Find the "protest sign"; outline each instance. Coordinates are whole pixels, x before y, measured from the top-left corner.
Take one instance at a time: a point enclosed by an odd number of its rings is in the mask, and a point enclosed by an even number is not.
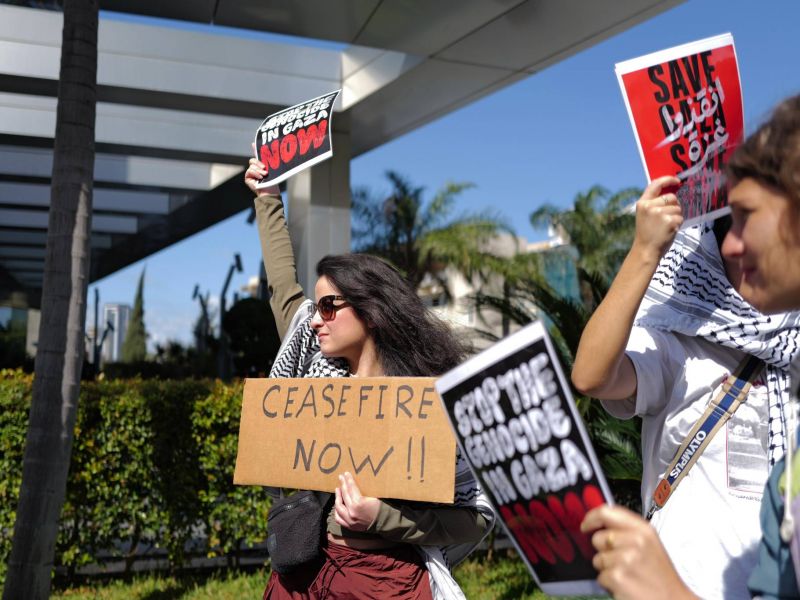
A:
[[[729,33],[665,50],[617,64],[616,71],[648,180],[667,175],[676,175],[683,183],[677,192],[683,211],[684,227],[722,215],[728,211],[724,172],[724,163],[744,137],[742,96],[733,38]]]
[[[332,126],[333,106],[341,89],[288,108],[267,117],[257,130],[255,140],[256,158],[265,163],[268,173],[256,187],[261,188],[277,184],[297,173],[331,157],[333,152],[331,132]]]
[[[283,378],[278,379],[249,379],[245,380],[234,483],[317,490],[332,492],[339,485],[338,474],[350,471],[365,496],[454,503],[455,440],[430,378]]]
[[[612,502],[611,495],[561,370],[551,342],[541,323],[534,323],[505,339],[441,377],[436,385],[464,454],[496,509],[506,530],[543,592],[559,595],[603,593],[595,581],[597,574],[591,563],[594,552],[588,535],[582,534],[579,527],[586,512],[599,505]]]

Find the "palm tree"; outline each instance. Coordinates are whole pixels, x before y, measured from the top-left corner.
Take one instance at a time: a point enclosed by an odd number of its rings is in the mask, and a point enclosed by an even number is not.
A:
[[[488,308],[503,314],[511,323],[523,326],[543,316],[547,322],[561,362],[566,372],[570,372],[582,332],[595,307],[600,303],[631,244],[635,225],[635,217],[624,210],[627,203],[640,195],[640,190],[629,188],[612,195],[601,186],[594,186],[588,192],[576,194],[573,208],[561,211],[548,204],[531,214],[531,222],[536,226],[547,224],[555,227],[560,234],[566,237],[577,253],[576,265],[578,281],[581,289],[581,301],[566,296],[554,289],[544,276],[542,256],[535,254],[520,254],[508,259],[494,258],[490,269],[505,281],[503,296],[478,292],[473,298],[479,313]],[[636,509],[639,504],[639,485],[642,467],[640,448],[640,423],[638,419],[621,421],[609,416],[597,402],[576,393],[575,398],[607,477],[611,480],[618,501]]]
[[[389,197],[379,199],[364,188],[353,190],[353,244],[356,251],[373,254],[385,258],[401,270],[416,290],[427,274],[444,284],[442,272],[445,266],[453,266],[469,278],[484,267],[489,256],[489,242],[500,233],[510,231],[497,216],[488,212],[453,217],[457,195],[473,186],[468,183],[450,183],[436,193],[432,200],[426,204],[422,199],[424,187],[413,187],[409,180],[391,170],[385,174],[393,186]]]
[[[544,205],[530,215],[531,224],[535,227],[550,225],[577,249],[579,257],[577,266],[587,272],[600,277],[609,285],[618,270],[630,246],[635,226],[635,216],[624,208],[641,195],[642,190],[637,188],[627,188],[612,194],[604,187],[595,185],[586,192],[577,194],[574,199],[572,209],[562,210],[548,204]]]
[[[96,94],[98,0],[65,0],[63,34],[48,232],[42,294],[41,319],[28,431],[23,462],[23,472],[11,551],[3,594],[4,600],[48,598],[59,518],[64,499],[74,430],[83,354],[92,204]]]
[[[516,326],[523,326],[544,316],[562,366],[566,374],[570,372],[581,334],[593,310],[583,303],[563,296],[552,288],[542,277],[536,257],[521,255],[505,261],[505,266],[497,265],[496,269],[507,277],[503,297],[479,292],[473,296],[478,313],[487,308],[503,314]],[[639,489],[642,471],[639,419],[623,421],[611,416],[603,410],[599,403],[573,390],[573,394],[605,474],[610,481],[617,501],[635,510],[640,510]],[[603,280],[579,268],[579,279],[582,285],[588,288],[596,305],[608,290]],[[491,333],[483,332],[484,336],[493,339]]]

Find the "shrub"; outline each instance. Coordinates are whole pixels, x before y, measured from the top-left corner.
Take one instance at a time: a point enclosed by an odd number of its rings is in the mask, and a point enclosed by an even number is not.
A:
[[[32,375],[24,374],[19,370],[2,369],[0,373],[0,581],[4,581],[7,558],[11,549],[11,542],[22,472],[22,463],[28,420],[28,416],[32,385]]]
[[[192,418],[195,441],[199,450],[199,471],[204,479],[200,487],[199,500],[202,506],[201,512],[208,538],[208,556],[223,554],[235,559],[242,548],[262,540],[267,528],[268,496],[261,488],[249,486],[232,486],[232,482],[238,445],[238,425],[241,412],[242,387],[240,383],[229,385],[217,381],[215,387],[206,398],[196,403]]]
[[[84,564],[123,559],[129,569],[135,557],[165,551],[172,568],[185,564],[187,543],[194,537],[206,538],[206,546],[195,549],[207,555],[228,555],[233,559],[242,548],[264,539],[269,498],[260,488],[233,486],[242,393],[241,383],[228,384],[206,380],[144,380],[138,379],[84,382],[81,387],[72,457],[56,550],[56,562],[70,574]],[[0,375],[0,510],[0,583],[5,572],[19,490],[31,392],[32,376],[6,369]]]

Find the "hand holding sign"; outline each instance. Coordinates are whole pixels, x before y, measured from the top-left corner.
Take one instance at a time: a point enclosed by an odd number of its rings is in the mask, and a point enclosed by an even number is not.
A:
[[[275,196],[280,195],[280,188],[276,185],[258,187],[268,172],[265,164],[255,158],[249,159],[249,165],[246,171],[244,180],[246,185],[256,196],[269,195]],[[256,151],[256,146],[253,142],[252,147],[254,154]]]
[[[599,573],[598,582],[615,598],[645,598],[670,600],[696,598],[685,585],[675,570],[653,527],[642,517],[623,507],[604,505],[589,511],[581,525],[581,531],[585,533],[594,531],[591,541],[597,552],[593,558],[592,563]]]
[[[362,496],[360,490],[351,473],[347,472],[339,476],[340,485],[335,490],[335,521],[340,525],[354,531],[366,531],[377,517],[380,507],[380,502],[377,498]]]
[[[250,190],[257,196],[268,195],[280,195],[280,188],[276,185],[264,187],[257,187],[263,178],[268,174],[264,164],[252,157],[249,161],[249,166],[245,173],[245,183]]]
[[[673,176],[665,176],[654,180],[647,187],[636,205],[636,230],[633,247],[655,265],[669,248],[683,221],[682,213],[677,196],[673,193],[665,193],[665,188],[681,184],[680,180]]]

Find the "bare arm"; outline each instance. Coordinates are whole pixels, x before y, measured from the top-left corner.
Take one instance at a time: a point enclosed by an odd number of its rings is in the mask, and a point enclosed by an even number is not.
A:
[[[270,302],[279,334],[282,340],[292,317],[305,298],[302,288],[297,280],[294,256],[289,235],[284,216],[284,210],[279,189],[275,186],[259,189],[255,186],[267,172],[262,163],[255,159],[250,159],[250,164],[245,174],[245,183],[256,195],[255,201],[256,219],[270,294]]]
[[[622,400],[634,395],[637,388],[636,371],[625,351],[637,310],[661,258],[671,244],[682,222],[681,210],[675,194],[662,194],[663,187],[680,184],[675,177],[662,177],[651,182],[637,203],[636,216],[636,232],[632,246],[607,294],[590,319],[582,334],[572,372],[572,382],[578,390],[593,397],[605,400]]]

